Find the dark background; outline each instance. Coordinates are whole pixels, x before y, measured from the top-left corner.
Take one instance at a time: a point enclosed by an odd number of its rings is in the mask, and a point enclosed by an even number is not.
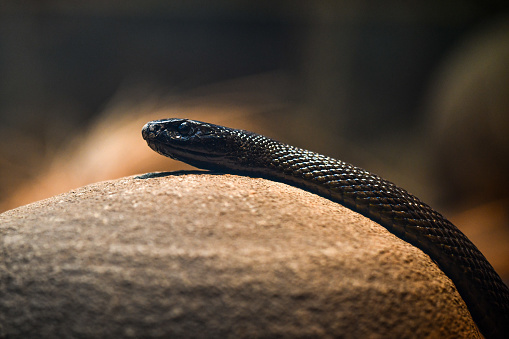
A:
[[[0,10],[0,123],[3,131],[22,125],[25,130],[49,138],[52,143],[67,137],[68,130],[87,122],[101,111],[121,85],[145,81],[179,91],[228,79],[277,70],[294,76],[299,101],[333,120],[341,114],[348,128],[341,128],[352,138],[377,138],[419,122],[423,97],[436,68],[451,49],[466,35],[501,15],[507,6],[504,1],[412,1],[403,3],[392,1],[229,1],[89,1],[2,1]]]

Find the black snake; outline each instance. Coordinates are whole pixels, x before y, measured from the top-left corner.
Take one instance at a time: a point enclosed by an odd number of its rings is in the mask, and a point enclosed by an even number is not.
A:
[[[285,144],[255,133],[186,119],[165,119],[149,122],[143,127],[142,135],[152,149],[161,154],[203,169],[265,178],[284,182],[314,192],[341,204],[379,223],[400,238],[414,245],[430,256],[454,283],[483,335],[489,338],[509,338],[509,290],[490,264],[472,242],[450,222],[440,214],[403,189],[365,170],[335,159]]]

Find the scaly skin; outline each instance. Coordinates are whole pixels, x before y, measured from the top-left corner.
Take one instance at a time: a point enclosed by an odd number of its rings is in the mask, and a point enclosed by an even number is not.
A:
[[[142,135],[150,147],[161,154],[187,163],[199,168],[236,174],[255,176],[284,182],[314,192],[341,204],[375,221],[400,238],[414,245],[430,256],[454,283],[483,335],[488,338],[509,338],[509,290],[490,264],[472,242],[448,220],[405,190],[369,172],[338,160],[288,145],[254,133],[186,119],[165,119],[147,123],[143,128]]]

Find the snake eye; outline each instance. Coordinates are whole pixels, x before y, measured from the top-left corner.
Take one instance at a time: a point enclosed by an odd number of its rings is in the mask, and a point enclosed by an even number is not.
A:
[[[192,134],[193,130],[193,129],[192,125],[188,122],[184,121],[177,128],[180,134],[185,136],[186,135]]]

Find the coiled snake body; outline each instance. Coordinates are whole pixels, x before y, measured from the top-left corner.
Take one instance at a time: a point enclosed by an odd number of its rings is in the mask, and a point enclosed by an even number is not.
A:
[[[341,204],[379,223],[400,238],[414,245],[430,256],[454,283],[483,335],[489,338],[509,338],[509,290],[490,264],[472,242],[451,223],[440,214],[403,189],[369,172],[341,161],[282,143],[254,133],[186,119],[165,119],[149,122],[143,127],[142,135],[152,149],[163,155],[179,160],[199,168],[230,173],[260,177],[284,182],[314,192]]]

